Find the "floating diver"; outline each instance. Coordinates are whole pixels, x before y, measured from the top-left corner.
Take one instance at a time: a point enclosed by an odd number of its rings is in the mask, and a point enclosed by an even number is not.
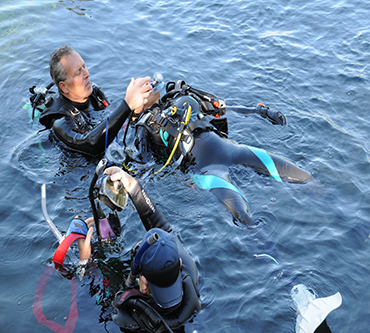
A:
[[[216,96],[194,88],[182,81],[175,82],[167,82],[166,93],[158,103],[140,113],[139,117],[134,124],[135,130],[135,147],[138,153],[132,157],[140,163],[147,163],[150,151],[159,163],[163,163],[163,167],[156,172],[162,171],[171,161],[180,166],[183,170],[190,172],[190,167],[194,165],[195,169],[192,179],[199,188],[209,190],[217,196],[239,222],[248,225],[252,224],[252,217],[247,199],[242,193],[228,178],[230,166],[240,164],[247,166],[280,182],[284,179],[293,183],[306,183],[312,179],[311,174],[283,158],[259,148],[245,145],[240,145],[228,139],[228,126],[225,114],[227,110],[234,111],[245,114],[257,114],[268,119],[274,124],[285,125],[287,120],[282,113],[273,111],[261,104],[254,108],[240,107],[228,107],[223,99]]]

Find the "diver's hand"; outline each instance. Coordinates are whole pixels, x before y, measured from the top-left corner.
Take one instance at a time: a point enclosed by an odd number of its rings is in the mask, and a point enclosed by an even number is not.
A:
[[[153,88],[150,83],[150,77],[140,78],[136,79],[132,78],[126,90],[125,100],[131,110],[134,110],[142,108],[142,106],[148,103],[148,99]]]
[[[89,229],[85,239],[81,238],[78,239],[78,245],[80,258],[81,262],[83,260],[89,259],[91,255],[91,241],[94,229],[92,228],[95,224],[93,216],[92,218],[88,218],[85,222],[87,225]]]
[[[273,111],[269,109],[267,109],[267,113],[266,116],[271,123],[275,125],[281,125],[283,126],[287,124],[287,122],[286,118],[281,112],[277,111]]]
[[[135,179],[127,173],[118,167],[114,166],[115,167],[110,167],[105,170],[104,173],[110,176],[110,178],[113,182],[116,181],[120,181],[123,186],[128,194],[133,189],[137,182],[137,180]]]
[[[151,107],[154,103],[158,103],[160,98],[160,91],[159,91],[154,94],[153,95],[153,90],[149,92],[149,95],[146,102],[140,107],[134,110],[134,112],[136,115],[141,113],[144,110]]]

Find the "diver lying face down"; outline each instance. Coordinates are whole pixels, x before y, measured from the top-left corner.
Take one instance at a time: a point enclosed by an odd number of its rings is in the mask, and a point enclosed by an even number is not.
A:
[[[237,220],[246,225],[253,223],[247,199],[236,186],[228,180],[229,166],[241,164],[253,168],[259,173],[266,175],[281,183],[283,179],[295,183],[306,183],[313,177],[308,172],[296,166],[292,162],[259,148],[237,144],[227,138],[228,127],[225,115],[227,109],[246,114],[259,114],[275,124],[286,125],[286,119],[280,112],[274,112],[262,105],[258,105],[254,108],[238,107],[227,107],[222,99],[191,87],[182,81],[176,82],[169,82],[166,87],[167,91],[159,103],[141,113],[136,125],[135,145],[139,153],[133,158],[142,163],[147,162],[150,151],[161,163],[167,160],[164,167],[171,161],[176,161],[177,165],[181,163],[183,169],[187,171],[190,165],[195,165],[197,170],[196,174],[192,175],[193,181],[199,188],[209,190],[215,194],[230,211]]]
[[[101,121],[98,111],[109,108],[110,101],[99,88],[91,82],[89,72],[84,61],[80,55],[69,46],[65,45],[54,51],[50,58],[50,74],[55,85],[58,89],[59,95],[56,99],[50,96],[36,97],[40,101],[45,101],[45,108],[41,113],[39,120],[46,128],[52,129],[57,138],[71,148],[93,156],[103,153],[106,147],[111,143],[126,120],[132,114],[133,110],[150,106],[158,96],[151,95],[152,87],[149,83],[150,77],[132,79],[127,88],[125,97],[121,103],[108,117]],[[31,100],[33,106],[38,105],[35,97]]]
[[[191,318],[196,312],[200,311],[199,293],[197,288],[198,280],[198,271],[193,260],[172,232],[171,228],[163,214],[136,180],[118,167],[111,167],[105,170],[107,177],[102,177],[98,186],[107,196],[101,201],[105,203],[110,202],[109,206],[113,209],[122,208],[126,203],[128,194],[136,208],[143,224],[147,232],[143,238],[133,249],[131,271],[126,283],[127,289],[117,293],[113,302],[114,310],[112,318],[122,329],[136,330],[141,329],[156,332],[169,331],[179,327]],[[85,222],[77,217],[72,222],[66,237],[57,250],[53,258],[54,263],[63,265],[64,257],[70,244],[77,238],[80,257],[80,265],[83,270],[90,264],[92,246],[91,241],[94,224],[100,240],[118,237],[117,227],[112,224],[120,224],[119,220],[110,220],[89,218]],[[137,289],[137,279],[140,283]],[[105,233],[105,231],[110,228],[109,232]]]

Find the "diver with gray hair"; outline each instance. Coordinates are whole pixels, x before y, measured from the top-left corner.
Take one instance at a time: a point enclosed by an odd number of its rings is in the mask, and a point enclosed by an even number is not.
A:
[[[120,105],[105,118],[99,117],[99,112],[109,108],[110,102],[100,87],[91,82],[90,75],[85,62],[78,52],[68,45],[64,45],[53,52],[50,58],[50,74],[53,81],[42,94],[36,94],[31,97],[31,102],[34,108],[38,106],[41,113],[39,120],[47,129],[51,129],[57,138],[70,148],[94,156],[103,153],[108,145],[112,142],[126,120],[144,105],[148,107],[159,97],[153,95],[149,77],[132,79],[127,87],[125,96]],[[58,88],[59,97],[52,97],[49,90],[54,84]]]

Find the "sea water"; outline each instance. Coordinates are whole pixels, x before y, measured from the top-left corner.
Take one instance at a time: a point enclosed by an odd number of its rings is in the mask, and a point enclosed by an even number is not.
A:
[[[312,173],[314,181],[303,185],[277,182],[241,166],[232,166],[229,179],[247,196],[256,224],[254,228],[241,227],[235,224],[230,213],[210,192],[194,189],[189,176],[170,166],[161,174],[153,176],[148,169],[141,180],[149,194],[163,211],[174,230],[195,260],[200,274],[199,290],[202,309],[191,322],[185,325],[185,332],[294,332],[297,314],[290,292],[294,285],[303,284],[322,298],[341,292],[343,305],[328,315],[327,322],[333,333],[368,332],[369,314],[370,235],[369,218],[369,77],[370,39],[369,22],[370,8],[366,1],[247,1],[170,1],[68,0],[31,2],[3,0],[0,6],[0,83],[2,102],[0,177],[1,186],[0,263],[1,294],[0,319],[2,332],[52,332],[50,328],[37,320],[33,312],[38,280],[42,282],[58,243],[44,220],[41,208],[41,185],[46,184],[48,212],[54,224],[63,234],[74,215],[91,216],[87,190],[98,162],[66,149],[47,131],[37,132],[43,127],[31,119],[23,106],[28,103],[30,86],[50,83],[48,64],[51,51],[66,43],[77,50],[85,60],[92,80],[101,86],[115,106],[121,101],[130,78],[162,73],[165,81],[185,80],[190,85],[225,98],[228,105],[254,106],[260,102],[284,114],[288,120],[288,126],[274,126],[261,117],[229,113],[229,138],[239,143],[265,149],[290,160]],[[109,320],[109,298],[122,287],[129,270],[130,249],[145,233],[131,203],[120,215],[123,231],[117,242],[109,245],[99,253],[101,262],[97,277],[84,277],[77,285],[75,294],[78,311],[75,332],[119,332],[119,328]],[[41,300],[44,318],[61,326],[68,325],[74,289],[70,279],[57,271],[52,271]]]

